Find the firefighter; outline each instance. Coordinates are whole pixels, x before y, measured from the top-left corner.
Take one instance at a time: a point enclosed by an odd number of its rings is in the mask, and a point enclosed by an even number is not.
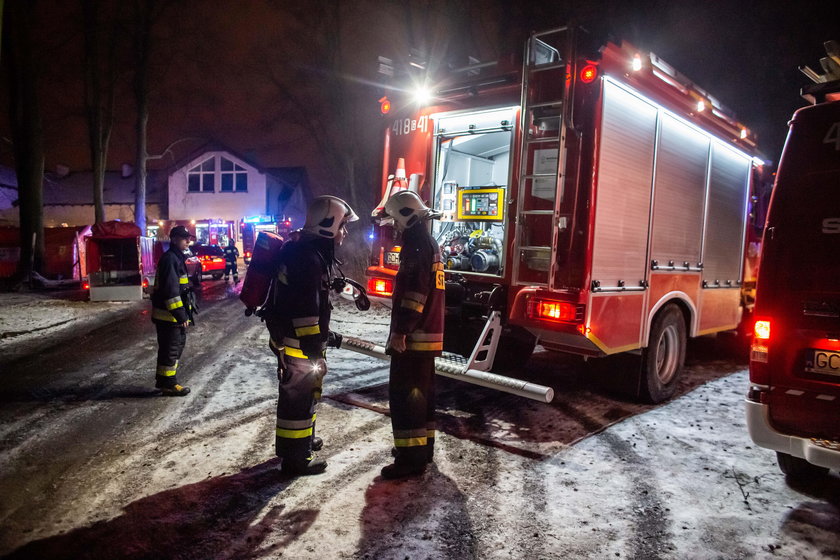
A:
[[[231,238],[228,245],[224,248],[224,252],[226,264],[224,274],[224,279],[227,283],[230,273],[232,272],[235,285],[238,281],[238,273],[237,260],[239,256],[238,248],[236,247],[233,239]]]
[[[158,348],[156,376],[156,388],[161,389],[164,396],[184,396],[191,392],[189,388],[179,384],[177,378],[179,361],[185,345],[188,325],[193,322],[195,307],[185,262],[185,251],[192,236],[184,226],[174,226],[170,232],[170,247],[161,257],[158,263],[155,278],[154,288],[151,295],[152,308],[152,320],[155,324],[157,332]]]
[[[428,230],[426,221],[439,215],[424,204],[418,195],[411,191],[400,191],[389,198],[385,206],[385,213],[393,219],[396,227],[402,234],[402,246],[394,290],[388,351],[391,355],[389,382],[389,400],[393,431],[395,462],[383,468],[381,473],[384,478],[391,479],[419,475],[425,471],[427,463],[432,462],[435,436],[435,385],[434,359],[442,353],[443,343],[444,296],[444,275],[439,246]]]
[[[316,197],[308,208],[306,222],[298,236],[285,244],[280,252],[275,268],[277,272],[269,298],[269,304],[263,312],[270,334],[270,347],[278,358],[279,390],[275,439],[276,455],[282,458],[282,472],[291,476],[318,474],[326,469],[326,462],[312,453],[323,445],[319,438],[315,438],[315,406],[321,395],[323,377],[326,373],[325,350],[327,346],[340,347],[341,336],[329,331],[331,308],[329,297],[337,262],[333,253],[346,237],[346,224],[359,218],[345,201],[333,196]]]

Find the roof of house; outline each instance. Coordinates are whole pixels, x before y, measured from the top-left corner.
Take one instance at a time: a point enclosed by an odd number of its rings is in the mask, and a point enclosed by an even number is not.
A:
[[[47,174],[44,183],[44,205],[80,205],[93,204],[93,173],[89,171],[75,172],[63,177]],[[135,204],[135,175],[124,177],[120,171],[106,171],[103,190],[104,204]],[[166,182],[166,174],[150,170],[147,177],[146,196],[147,203],[165,203],[167,199]]]

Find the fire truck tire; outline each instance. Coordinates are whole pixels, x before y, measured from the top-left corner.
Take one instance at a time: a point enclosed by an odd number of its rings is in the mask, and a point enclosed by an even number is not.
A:
[[[686,345],[686,324],[681,310],[675,304],[668,304],[654,318],[647,347],[643,352],[640,389],[642,398],[651,403],[659,403],[672,397],[676,390],[678,379],[685,361]]]
[[[777,452],[777,461],[781,472],[792,479],[810,479],[814,477],[825,475],[829,469],[825,467],[814,465],[801,458],[797,457],[781,452]]]

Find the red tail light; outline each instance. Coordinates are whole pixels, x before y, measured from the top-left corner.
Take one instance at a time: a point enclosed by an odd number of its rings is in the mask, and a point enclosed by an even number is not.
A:
[[[584,306],[568,302],[538,299],[535,298],[528,301],[527,314],[529,318],[533,319],[569,323],[578,323],[583,321],[583,314]]]
[[[769,320],[756,320],[754,328],[754,335],[756,340],[766,341],[770,339],[771,325]]]
[[[751,345],[750,352],[750,379],[752,383],[769,384],[769,371],[767,367],[769,356],[769,342],[771,331],[771,321],[768,319],[760,319],[755,322],[754,329],[754,334]]]
[[[582,69],[580,73],[580,78],[583,83],[588,84],[595,80],[598,74],[597,67],[592,64],[586,64]]]
[[[251,257],[251,253],[250,251],[246,251],[245,254],[245,258],[249,258]]]
[[[91,289],[90,288],[90,284],[88,282],[84,282],[82,285],[82,289],[87,290]]]
[[[368,279],[368,293],[378,296],[389,297],[393,294],[393,279],[373,277]]]
[[[147,278],[144,278],[142,282],[142,287],[144,288],[148,288],[149,284],[149,282]]]

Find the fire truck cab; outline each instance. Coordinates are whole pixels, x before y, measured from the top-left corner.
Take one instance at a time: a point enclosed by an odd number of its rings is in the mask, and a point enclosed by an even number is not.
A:
[[[462,69],[461,77],[430,86],[430,100],[424,105],[394,99],[387,104],[394,111],[385,135],[381,206],[391,193],[410,187],[443,215],[430,226],[445,260],[447,319],[444,348],[469,356],[491,311],[498,311],[502,326],[493,369],[524,363],[538,342],[545,348],[594,358],[630,351],[642,354],[639,394],[656,403],[672,396],[685,356],[686,338],[737,328],[748,305],[744,271],[752,189],[761,183],[761,166],[752,136],[719,102],[652,53],[643,53],[627,43],[587,46],[588,36],[569,27],[531,35],[521,67]],[[375,230],[368,286],[370,294],[389,297],[399,260],[396,234],[385,224]]]
[[[746,401],[747,424],[751,438],[758,445],[776,451],[780,469],[790,477],[810,476],[831,469],[840,470],[840,69],[825,76],[816,75],[818,82],[802,89],[803,97],[815,104],[797,111],[792,118],[770,204],[759,270],[755,316],[755,331],[750,358],[750,388]],[[829,42],[825,47],[835,63],[825,68],[840,68],[840,44]]]

